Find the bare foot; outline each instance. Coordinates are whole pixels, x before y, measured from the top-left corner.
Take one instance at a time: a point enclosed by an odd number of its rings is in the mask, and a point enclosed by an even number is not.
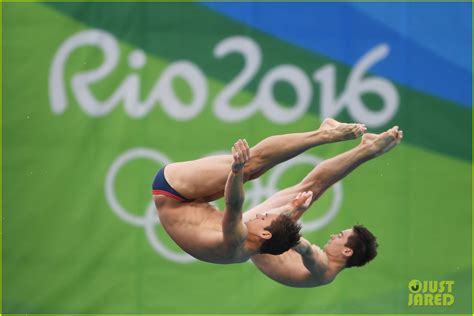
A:
[[[403,131],[399,130],[399,126],[395,126],[390,129],[380,134],[374,134],[368,133],[363,135],[361,143],[361,146],[365,147],[369,153],[375,157],[383,154],[387,152],[400,143],[400,142],[403,137]]]
[[[328,137],[331,142],[343,141],[344,140],[354,139],[360,136],[365,133],[367,127],[363,124],[355,123],[347,124],[349,123],[341,123],[331,118],[326,118],[321,125],[319,130],[326,131],[328,132]]]

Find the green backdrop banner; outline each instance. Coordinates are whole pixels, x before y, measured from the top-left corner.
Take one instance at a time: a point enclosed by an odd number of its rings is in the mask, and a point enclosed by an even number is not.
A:
[[[328,52],[318,53],[259,26],[249,24],[202,4],[3,3],[3,313],[434,313],[471,313],[471,120],[472,110],[461,101],[429,91],[377,69],[397,69],[394,57],[401,44],[380,40],[372,33],[361,52],[350,40],[355,31],[341,21],[345,36],[334,39],[346,43],[345,49],[358,55],[349,63]],[[166,163],[193,159],[227,151],[237,138],[246,138],[251,145],[271,135],[314,130],[328,115],[345,122],[364,122],[373,133],[399,124],[406,134],[403,143],[387,155],[367,163],[330,189],[303,217],[305,237],[322,246],[330,234],[362,222],[379,237],[379,256],[366,267],[350,269],[340,274],[333,284],[319,288],[297,289],[280,285],[259,272],[253,264],[215,265],[198,261],[181,251],[161,228],[150,196],[151,183],[157,170]],[[273,192],[298,182],[316,163],[356,146],[357,140],[317,147],[247,184],[245,209],[262,202]],[[411,280],[449,282],[455,302],[444,306],[409,306]],[[307,4],[310,11],[324,4]],[[264,20],[265,12],[255,11]]]

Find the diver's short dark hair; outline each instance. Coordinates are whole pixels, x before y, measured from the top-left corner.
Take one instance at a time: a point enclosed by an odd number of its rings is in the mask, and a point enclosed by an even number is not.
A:
[[[345,246],[353,250],[353,253],[351,257],[349,257],[346,263],[346,267],[360,266],[364,265],[376,257],[377,253],[378,244],[377,239],[369,230],[362,225],[354,225],[352,228],[353,234],[349,237],[347,242]]]
[[[277,255],[281,254],[288,250],[294,246],[298,243],[301,236],[299,233],[301,229],[301,225],[298,224],[289,217],[285,215],[279,215],[276,219],[271,222],[270,226],[265,227],[265,230],[269,231],[273,236],[269,239],[264,241],[260,249],[260,253],[266,253],[270,254]]]

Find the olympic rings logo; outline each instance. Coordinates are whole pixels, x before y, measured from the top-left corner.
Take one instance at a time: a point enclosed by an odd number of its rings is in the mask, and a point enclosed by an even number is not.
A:
[[[159,239],[156,235],[155,226],[160,223],[155,207],[154,202],[150,201],[143,216],[134,215],[123,207],[117,198],[114,184],[118,173],[128,162],[138,159],[148,159],[156,162],[161,165],[168,164],[172,162],[167,156],[156,150],[148,148],[134,148],[125,152],[115,159],[107,172],[105,184],[105,196],[108,204],[112,210],[119,218],[132,225],[144,228],[147,239],[154,250],[167,259],[179,263],[188,263],[197,260],[186,253],[173,251],[167,248]],[[314,166],[320,163],[323,160],[311,154],[303,154],[276,166],[269,171],[268,185],[264,185],[259,178],[250,181],[253,185],[251,189],[246,190],[246,199],[250,204],[249,208],[253,208],[278,191],[277,186],[280,178],[288,169],[297,165],[306,164]],[[310,221],[302,222],[302,232],[308,232],[317,231],[328,224],[335,216],[339,210],[342,202],[343,193],[341,181],[333,185],[333,195],[332,200],[328,208],[321,217]]]

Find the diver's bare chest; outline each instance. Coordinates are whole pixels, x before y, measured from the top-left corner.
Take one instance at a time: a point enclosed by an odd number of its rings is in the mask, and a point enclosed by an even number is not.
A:
[[[213,206],[207,203],[183,203],[182,205],[170,207],[165,206],[158,209],[160,220],[164,226],[172,226],[176,228],[181,227],[185,228],[198,227],[202,230],[222,231],[222,225],[223,213],[219,211]]]
[[[161,223],[172,239],[186,252],[199,260],[216,263],[229,263],[242,262],[246,261],[249,257],[243,257],[240,252],[239,247],[227,244],[224,240],[222,229],[223,212],[219,211],[213,206],[207,203],[184,203],[180,204],[174,203],[156,203]]]

